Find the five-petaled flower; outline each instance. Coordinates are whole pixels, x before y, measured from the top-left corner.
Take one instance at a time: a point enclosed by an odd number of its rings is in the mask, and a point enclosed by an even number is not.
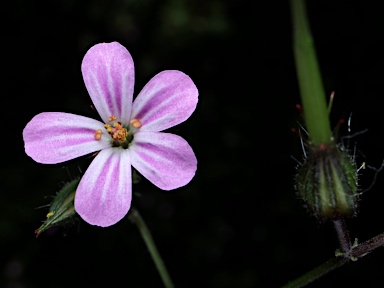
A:
[[[115,224],[125,216],[130,209],[132,194],[131,165],[152,183],[163,190],[172,190],[188,184],[195,174],[197,165],[195,154],[189,144],[181,137],[170,133],[160,132],[176,125],[188,119],[195,109],[198,101],[198,90],[190,77],[180,71],[172,70],[163,71],[153,77],[145,86],[132,103],[134,83],[134,64],[130,53],[118,42],[96,44],[88,50],[82,62],[82,75],[90,97],[103,122],[83,116],[60,112],[46,112],[36,115],[25,127],[23,133],[26,154],[39,163],[54,164],[99,151],[84,174],[77,189],[75,199],[75,210],[87,223],[104,227]]]

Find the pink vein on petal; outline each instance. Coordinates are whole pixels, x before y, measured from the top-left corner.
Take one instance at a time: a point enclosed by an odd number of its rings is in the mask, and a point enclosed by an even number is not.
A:
[[[26,154],[39,163],[52,164],[60,163],[69,160],[97,151],[110,146],[109,140],[110,138],[101,122],[93,119],[78,115],[68,113],[56,112],[45,112],[37,115],[27,124],[23,131],[23,135]],[[99,141],[95,140],[95,131],[99,129],[105,131]]]
[[[88,168],[79,184],[75,198],[75,209],[84,220],[90,224],[105,227],[110,226],[118,222],[126,215],[129,210],[131,202],[131,165],[128,150],[121,148],[109,148],[103,150],[97,155]]]
[[[109,122],[107,118],[113,115],[117,117],[119,121],[126,125],[129,123],[131,111],[134,83],[134,65],[132,57],[126,48],[117,42],[103,43],[95,45],[88,50],[83,59],[81,69],[86,87],[96,109],[105,123]]]
[[[188,119],[195,109],[198,101],[198,91],[191,78],[182,72],[175,70],[167,70],[155,75],[145,86],[134,101],[132,111],[132,119],[139,119],[142,124],[141,131],[161,131],[179,124]]]
[[[130,150],[131,156],[132,166],[136,168],[141,174],[158,187],[164,190],[171,190],[185,185],[189,183],[195,174],[197,166],[197,161],[194,153],[188,142],[179,136],[173,134],[158,132],[140,132],[136,133]]]

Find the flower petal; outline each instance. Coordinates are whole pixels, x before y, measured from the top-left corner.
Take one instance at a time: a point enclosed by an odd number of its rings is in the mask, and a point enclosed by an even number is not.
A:
[[[75,210],[88,224],[104,227],[110,226],[118,222],[126,215],[130,208],[131,202],[131,193],[132,189],[131,174],[131,165],[128,150],[121,148],[109,148],[103,150],[97,155],[88,168],[82,178],[77,189],[75,199]]]
[[[134,83],[134,65],[132,57],[125,47],[116,42],[110,43],[103,43],[95,45],[88,50],[84,57],[81,67],[84,81],[89,94],[97,111],[105,123],[109,122],[108,118],[113,115],[125,125],[128,125],[131,112]]]
[[[198,90],[191,78],[182,72],[174,70],[169,70],[161,72],[153,77],[145,86],[134,101],[132,111],[131,119],[138,119],[142,125],[141,130],[155,132],[164,130],[179,124],[188,119],[195,109],[198,101]]]
[[[76,158],[111,146],[110,142],[110,137],[103,125],[100,121],[86,117],[68,113],[56,112],[45,112],[37,115],[27,124],[23,131],[23,137],[25,145],[25,153],[37,162],[47,164],[55,164]],[[95,130],[101,129],[103,134],[100,140],[95,140]]]
[[[141,131],[136,133],[130,147],[132,166],[137,169],[140,173],[156,186],[164,190],[171,190],[188,184],[195,174],[197,166],[197,160],[193,151],[188,142],[179,136],[173,134],[158,132],[145,132]]]

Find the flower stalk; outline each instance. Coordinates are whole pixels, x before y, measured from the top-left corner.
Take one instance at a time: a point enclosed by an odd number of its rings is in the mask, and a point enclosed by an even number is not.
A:
[[[155,244],[151,234],[143,219],[137,210],[133,206],[129,214],[129,219],[137,226],[146,245],[148,249],[158,271],[165,287],[168,288],[172,288],[174,287],[171,279],[165,265]]]
[[[296,68],[306,127],[308,133],[311,141],[315,145],[320,145],[331,141],[332,136],[324,89],[320,70],[316,55],[315,49],[306,14],[306,6],[304,0],[290,0],[292,18],[293,38],[293,49]]]
[[[305,0],[290,0],[293,34],[293,49],[298,81],[302,103],[305,124],[308,134],[307,149],[304,162],[299,168],[296,178],[296,186],[298,193],[304,201],[312,214],[322,220],[332,220],[334,225],[341,249],[336,252],[336,257],[331,259],[305,274],[301,276],[284,286],[285,288],[292,287],[303,287],[324,275],[352,260],[356,260],[365,255],[361,250],[367,251],[376,248],[377,242],[383,243],[383,238],[372,242],[376,245],[359,245],[355,243],[351,246],[349,234],[344,222],[344,217],[355,216],[358,199],[357,195],[357,169],[353,159],[349,156],[347,152],[338,145],[332,134],[330,127],[329,113],[330,105],[327,109],[325,93],[320,70],[306,12]],[[332,104],[332,93],[330,106]]]

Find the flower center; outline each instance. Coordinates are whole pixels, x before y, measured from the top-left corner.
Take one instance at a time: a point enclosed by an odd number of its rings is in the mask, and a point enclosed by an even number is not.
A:
[[[123,127],[121,122],[115,122],[114,121],[113,126],[109,124],[105,124],[104,126],[114,141],[116,141],[123,142],[127,140],[128,133],[127,129]]]
[[[138,119],[133,119],[130,121],[130,126],[126,127],[123,126],[121,122],[117,121],[116,122],[117,118],[113,115],[108,119],[111,124],[104,124],[105,128],[112,139],[111,143],[113,147],[122,147],[126,150],[129,146],[129,145],[133,139],[134,132],[143,125],[141,123]],[[94,136],[96,140],[100,140],[102,136],[102,130],[98,128],[95,132]]]

